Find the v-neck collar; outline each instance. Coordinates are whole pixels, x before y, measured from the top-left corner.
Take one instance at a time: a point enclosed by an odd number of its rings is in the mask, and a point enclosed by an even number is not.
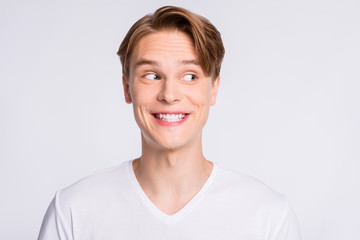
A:
[[[163,222],[170,225],[178,222],[186,215],[192,211],[197,205],[203,197],[206,192],[213,181],[215,177],[217,170],[217,166],[213,161],[213,168],[210,175],[205,183],[199,191],[184,207],[174,214],[169,215],[161,211],[149,198],[143,190],[140,185],[138,181],[134,172],[133,166],[132,164],[134,160],[129,160],[127,165],[130,179],[130,183],[131,182],[141,200],[145,205],[148,210],[156,217]]]

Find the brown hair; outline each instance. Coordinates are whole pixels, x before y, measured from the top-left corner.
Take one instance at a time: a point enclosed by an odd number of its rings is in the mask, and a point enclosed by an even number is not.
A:
[[[212,76],[214,79],[219,76],[221,65],[225,51],[219,31],[205,18],[180,7],[166,6],[155,11],[154,14],[149,14],[140,19],[131,27],[121,44],[117,53],[119,55],[122,66],[122,72],[126,79],[128,78],[129,70],[129,63],[131,55],[138,42],[146,35],[165,29],[174,30],[178,30],[187,34],[192,38],[197,56],[199,60],[200,65],[207,76]]]

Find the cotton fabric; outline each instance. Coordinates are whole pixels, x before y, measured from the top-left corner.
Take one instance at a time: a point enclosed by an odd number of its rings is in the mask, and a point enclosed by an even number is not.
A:
[[[168,215],[162,212],[154,205],[141,188],[135,176],[132,165],[132,159],[112,168],[104,170],[84,178],[70,186],[57,192],[45,215],[38,240],[131,240],[139,239],[156,240],[197,240],[201,239],[212,240],[224,239],[231,240],[301,240],[300,233],[296,218],[291,207],[285,197],[271,189],[266,185],[255,178],[226,169],[214,163],[211,174],[201,189],[191,201],[182,209],[174,215]]]

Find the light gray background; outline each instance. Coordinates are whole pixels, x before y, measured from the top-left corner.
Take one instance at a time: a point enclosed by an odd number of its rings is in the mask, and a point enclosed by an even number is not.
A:
[[[360,99],[359,95],[360,85],[360,2],[347,0],[275,1],[260,0],[244,1],[122,1],[39,1],[2,1],[0,3],[0,65],[0,160],[0,239],[36,239],[44,213],[56,190],[96,171],[139,156],[140,150],[139,131],[133,119],[131,106],[124,103],[121,82],[121,66],[115,53],[128,28],[139,18],[163,5],[179,5],[190,9],[210,19],[222,34],[226,50],[222,71],[222,80],[217,104],[213,108],[204,133],[204,148],[207,158],[228,167],[257,177],[288,197],[297,213],[305,240],[345,240],[360,239],[360,195],[359,191],[360,173]]]

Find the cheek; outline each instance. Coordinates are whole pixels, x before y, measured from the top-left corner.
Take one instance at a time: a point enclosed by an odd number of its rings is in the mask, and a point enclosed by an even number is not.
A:
[[[202,106],[210,106],[211,100],[211,90],[209,87],[205,86],[197,88],[190,88],[186,91],[188,99],[193,103],[191,104]]]
[[[134,85],[131,90],[131,95],[133,102],[133,104],[140,106],[145,105],[156,99],[156,95],[154,90],[150,88],[142,87]]]

